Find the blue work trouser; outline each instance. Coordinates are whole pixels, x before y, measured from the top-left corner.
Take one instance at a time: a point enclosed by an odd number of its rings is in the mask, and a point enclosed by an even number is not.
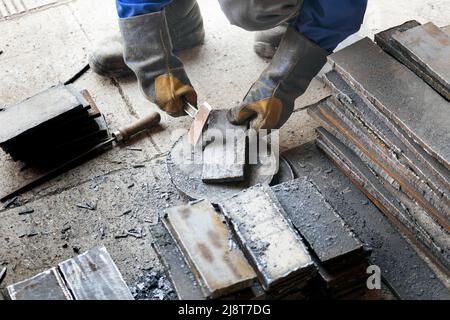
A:
[[[362,24],[367,5],[367,0],[286,0],[287,5],[283,7],[283,0],[218,0],[231,23],[248,30],[268,29],[273,26],[273,21],[283,22],[295,16],[292,24],[299,32],[329,52],[333,51],[339,43],[352,34],[357,32]],[[171,2],[185,0],[116,0],[119,18],[125,18],[159,11]],[[259,13],[252,12],[252,6],[257,10],[262,11],[266,8],[270,10],[277,6],[275,12]],[[292,13],[288,10],[297,10]]]

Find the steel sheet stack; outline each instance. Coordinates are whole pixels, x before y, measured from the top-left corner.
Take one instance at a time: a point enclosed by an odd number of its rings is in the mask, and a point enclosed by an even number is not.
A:
[[[6,108],[0,112],[0,147],[16,161],[20,161],[29,166],[36,166],[44,168],[52,168],[88,150],[109,136],[106,122],[87,91],[80,93],[70,86],[58,85],[40,93],[18,104]]]
[[[311,107],[308,113],[323,127],[318,129],[318,145],[331,159],[413,243],[447,274],[450,270],[450,257],[449,252],[450,196],[450,105],[447,94],[449,89],[450,67],[448,62],[450,43],[449,35],[431,24],[421,25],[416,22],[410,22],[378,34],[375,39],[391,56],[368,38],[362,40],[330,56],[329,61],[334,69],[323,77],[332,90],[332,96]]]

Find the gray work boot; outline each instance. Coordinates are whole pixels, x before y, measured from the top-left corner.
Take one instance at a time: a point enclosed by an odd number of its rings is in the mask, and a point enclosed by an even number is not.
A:
[[[263,58],[269,59],[273,58],[278,47],[283,37],[286,32],[288,27],[288,23],[283,23],[278,26],[274,28],[268,30],[260,31],[256,32],[255,36],[254,45],[254,50],[256,54]]]
[[[118,20],[123,40],[124,56],[125,63],[133,71],[137,78],[139,87],[146,98],[158,105],[160,108],[172,116],[180,116],[185,115],[184,108],[185,100],[195,106],[197,105],[197,95],[184,69],[183,63],[173,52],[171,37],[169,33],[167,21],[164,11],[157,12]]]
[[[205,35],[204,31],[203,22],[199,6],[195,0],[174,0],[164,9],[173,45],[173,51],[177,52],[192,48],[203,44]],[[118,35],[102,41],[95,45],[93,50],[89,57],[89,65],[94,72],[100,75],[108,77],[125,77],[133,74],[132,70],[126,65],[123,56],[123,42],[121,36]]]

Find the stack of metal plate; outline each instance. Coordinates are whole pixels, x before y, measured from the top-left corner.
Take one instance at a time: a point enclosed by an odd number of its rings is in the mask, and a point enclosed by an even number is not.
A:
[[[365,293],[367,289],[366,285],[368,264],[367,259],[372,251],[364,246],[343,220],[340,215],[329,203],[314,184],[305,178],[301,178],[273,187],[274,192],[289,219],[308,245],[310,251],[319,273],[319,286],[323,295],[330,298],[355,298]]]
[[[46,168],[50,168],[62,163],[89,149],[105,139],[109,136],[108,128],[105,120],[87,91],[79,93],[71,86],[58,85],[40,93],[16,105],[10,106],[0,112],[0,147],[16,161],[21,161],[29,166],[36,166]]]
[[[256,271],[259,281],[264,289],[271,298],[298,298],[306,295],[303,289],[307,289],[310,280],[315,277],[317,271],[309,251],[303,240],[295,230],[291,222],[286,218],[286,214],[271,189],[268,185],[256,185],[219,204],[221,210],[228,220],[240,246]]]
[[[325,81],[331,88],[333,95],[309,109],[309,113],[323,128],[318,129],[318,145],[333,161],[418,248],[446,273],[450,272],[450,239],[449,235],[450,215],[450,143],[450,104],[444,92],[449,91],[448,55],[441,55],[450,49],[449,35],[433,26],[409,23],[384,32],[375,37],[398,58],[400,62],[385,52],[370,39],[366,38],[330,56],[329,61],[334,69],[323,77]],[[409,41],[410,37],[415,37],[416,41]]]

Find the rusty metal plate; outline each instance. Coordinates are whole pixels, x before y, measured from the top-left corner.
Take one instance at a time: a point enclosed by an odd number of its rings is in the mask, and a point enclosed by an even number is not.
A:
[[[448,127],[450,120],[450,103],[418,77],[409,69],[385,53],[368,38],[366,38],[329,56],[329,61],[340,74],[359,92],[365,96],[393,121],[433,156],[450,169],[450,131]]]
[[[303,241],[286,218],[286,214],[268,185],[256,185],[219,204],[222,211],[229,221],[244,252],[257,271],[258,277],[264,289],[268,291],[277,289],[284,286],[291,287],[296,284],[303,283],[315,275],[316,270],[309,253]]]
[[[57,268],[53,268],[34,276],[34,277],[7,287],[8,292],[12,300],[73,300],[72,296]]]
[[[312,183],[304,178],[300,178],[272,188],[278,200],[295,227],[306,240],[319,258],[321,263],[330,269],[336,269],[360,262],[366,255],[362,244],[348,228],[338,213],[336,212]]]
[[[202,181],[208,183],[221,183],[226,182],[241,181],[245,178],[244,170],[246,162],[246,133],[247,125],[236,126],[230,123],[227,118],[227,114],[228,110],[212,110],[208,120],[208,126],[204,136],[206,141],[210,141],[204,149],[203,154],[203,162]]]
[[[409,68],[448,100],[450,96],[449,88],[444,84],[434,77],[432,73],[421,67],[419,62],[415,59],[394,39],[394,35],[403,33],[404,32],[421,26],[420,22],[414,21],[409,21],[401,25],[389,29],[375,35],[375,41],[383,49]],[[444,28],[442,31],[445,32]]]
[[[444,231],[433,223],[430,219],[426,220],[426,214],[421,213],[415,208],[406,206],[406,198],[399,192],[395,192],[393,187],[388,183],[376,178],[370,170],[355,153],[351,151],[326,130],[318,128],[318,146],[335,162],[339,169],[349,176],[352,180],[375,204],[402,233],[406,234],[409,240],[413,242],[416,246],[422,249],[422,252],[445,269],[448,269],[450,265],[448,244],[449,240]]]
[[[414,67],[413,71],[419,69],[429,77],[424,78],[433,88],[435,82],[439,83],[445,97],[450,101],[450,36],[431,22],[402,32],[393,33],[392,38],[397,42],[398,46],[409,59]]]
[[[247,188],[260,183],[268,184],[272,181],[273,177],[278,171],[278,157],[274,152],[266,156],[259,157],[259,163],[255,164],[247,165],[245,181],[239,182],[234,182],[218,184],[207,184],[202,181],[203,156],[202,149],[199,143],[195,148],[187,142],[187,135],[180,138],[174,145],[167,158],[167,165],[170,176],[173,183],[177,189],[193,200],[206,199],[215,204],[234,195]]]
[[[338,106],[339,103],[330,99],[322,102],[318,106],[321,114],[318,118],[319,122],[323,119],[331,126],[335,128],[333,134],[360,156],[368,166],[389,183],[401,188],[409,196],[416,201],[445,229],[449,230],[450,209],[445,200],[442,199],[434,192],[406,166],[402,165],[396,158],[391,156],[382,145],[378,143],[374,137],[370,137],[368,133],[364,132],[363,128],[349,118],[342,112],[342,108]],[[310,112],[317,118],[312,108]]]
[[[398,126],[393,123],[372,104],[368,101],[357,94],[340,76],[337,72],[331,71],[324,76],[324,81],[332,88],[333,94],[345,108],[350,110],[355,116],[387,145],[391,148],[392,156],[400,158],[404,158],[404,162],[413,168],[416,174],[429,184],[436,191],[441,193],[443,197],[447,198],[450,193],[450,171],[427,153],[416,143]]]
[[[153,240],[152,245],[160,260],[164,267],[165,271],[173,286],[179,300],[205,300],[203,293],[193,274],[183,256],[175,241],[160,221],[158,224],[150,227]]]
[[[218,298],[252,286],[256,275],[241,251],[233,241],[230,233],[220,216],[209,202],[202,201],[197,203],[168,209],[163,221],[169,231],[177,242],[198,281],[201,285],[203,291],[206,298]]]
[[[68,260],[59,264],[59,268],[68,286],[76,300],[134,300],[132,295],[121,274],[114,262],[111,258],[105,247],[101,246],[91,250],[74,258]]]

